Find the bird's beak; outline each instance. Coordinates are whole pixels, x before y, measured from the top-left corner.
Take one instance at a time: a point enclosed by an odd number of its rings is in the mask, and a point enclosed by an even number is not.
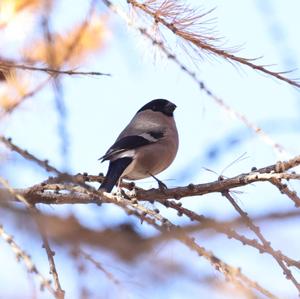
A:
[[[174,111],[177,107],[176,105],[170,102],[166,105],[165,109],[167,113],[173,113]]]

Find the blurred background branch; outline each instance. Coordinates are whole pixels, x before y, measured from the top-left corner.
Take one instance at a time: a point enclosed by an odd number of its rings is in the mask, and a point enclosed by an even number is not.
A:
[[[295,298],[299,294],[300,244],[296,241],[299,234],[300,179],[299,117],[299,81],[290,77],[297,73],[299,45],[297,27],[299,4],[289,1],[283,5],[267,1],[262,4],[251,1],[224,5],[214,0],[202,4],[198,1],[150,0],[143,1],[103,0],[99,1],[1,0],[0,5],[0,162],[0,206],[1,224],[0,265],[0,298],[216,298]],[[104,167],[98,164],[97,159],[117,135],[130,115],[147,100],[166,97],[178,105],[176,118],[181,140],[178,158],[162,177],[168,188],[162,192],[150,178],[136,183],[122,181],[123,195],[100,193],[97,189],[103,178]],[[22,262],[29,273],[28,278],[14,257]],[[274,71],[270,62],[276,63],[281,71]],[[229,47],[228,44],[243,44],[243,47]]]

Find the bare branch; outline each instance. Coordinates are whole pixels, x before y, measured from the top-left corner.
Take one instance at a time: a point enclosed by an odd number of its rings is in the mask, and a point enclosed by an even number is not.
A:
[[[236,55],[229,51],[216,46],[216,41],[220,41],[220,38],[203,33],[208,28],[203,29],[205,22],[201,20],[211,11],[204,13],[197,13],[196,9],[192,9],[181,2],[172,0],[156,1],[148,0],[143,3],[133,0],[127,0],[127,2],[137,9],[150,16],[155,24],[160,24],[175,34],[175,35],[183,40],[196,49],[200,51],[199,55],[201,56],[201,52],[215,55],[223,58],[228,61],[236,62],[269,75],[278,79],[284,81],[293,86],[300,87],[300,83],[298,81],[284,77],[282,72],[275,72],[265,68],[263,65],[258,65],[251,62],[255,59],[244,58]]]
[[[181,202],[176,203],[175,201],[165,200],[158,201],[167,208],[171,208],[177,211],[178,216],[186,215],[191,221],[197,221],[201,224],[201,228],[207,228],[212,229],[219,233],[225,234],[228,238],[237,240],[238,241],[245,245],[251,246],[259,251],[259,253],[267,253],[272,255],[276,255],[278,259],[284,260],[288,266],[292,266],[296,267],[300,270],[300,261],[297,261],[287,256],[280,251],[271,251],[271,252],[258,242],[257,239],[250,239],[240,234],[232,228],[232,225],[225,223],[220,223],[210,218],[203,215],[200,215],[184,207]],[[190,232],[189,230],[186,231]]]
[[[15,254],[18,261],[22,259],[25,265],[28,270],[28,272],[33,273],[36,275],[39,280],[41,285],[41,289],[42,289],[46,288],[54,297],[56,293],[56,292],[51,285],[50,281],[45,278],[37,268],[33,262],[28,254],[17,244],[13,238],[13,237],[6,233],[2,225],[0,225],[0,236],[8,243],[12,250]]]
[[[162,232],[171,232],[174,230],[178,233],[178,226],[173,225],[170,221],[160,215],[159,211],[150,209],[138,204],[136,200],[130,200],[111,194],[105,193],[105,195],[100,193],[89,188],[78,187],[78,190],[83,189],[81,195],[84,194],[87,196],[87,203],[96,203],[100,204],[104,202],[109,203],[113,203],[122,208],[130,215],[133,215],[137,217],[142,221],[144,221]],[[208,260],[211,265],[217,270],[219,271],[230,281],[237,287],[247,287],[251,289],[253,288],[261,292],[270,298],[277,298],[273,295],[256,283],[248,278],[237,269],[225,263],[203,247],[198,245],[193,239],[185,235],[184,231],[180,231],[180,233],[176,235],[176,239],[177,239],[186,245],[192,250],[197,252],[201,256]],[[48,193],[49,196],[51,192],[41,192],[37,194],[28,193],[25,197],[29,200],[36,199],[42,194]],[[73,197],[73,204],[76,197],[73,193],[70,197],[70,203]],[[47,204],[52,203],[48,201]],[[54,192],[53,195],[57,195]]]
[[[263,235],[259,227],[253,223],[248,214],[241,209],[229,192],[230,191],[224,191],[223,194],[228,200],[237,212],[239,213],[246,224],[256,235],[262,243],[266,251],[271,255],[272,255],[282,269],[286,279],[291,281],[297,289],[300,296],[300,285],[292,273],[287,267],[283,261],[280,257],[271,246],[271,243],[268,241],[266,239]]]
[[[50,269],[50,273],[52,274],[55,286],[55,297],[58,299],[64,299],[64,290],[62,290],[60,283],[54,260],[54,254],[56,253],[51,250],[49,242],[46,235],[46,232],[43,226],[43,223],[38,220],[40,219],[35,216],[39,214],[39,213],[38,209],[33,205],[27,201],[27,200],[23,195],[19,194],[13,190],[9,184],[0,176],[0,182],[8,191],[14,197],[19,201],[23,203],[28,209],[36,222],[43,241],[43,245],[46,251],[49,263]]]
[[[12,105],[9,107],[5,109],[5,111],[1,117],[13,112],[16,108],[26,100],[34,96],[39,92],[43,90],[43,88],[45,88],[50,81],[52,76],[50,76],[38,84],[31,90],[26,93]]]
[[[59,170],[52,166],[50,166],[48,160],[41,160],[37,158],[26,150],[24,150],[19,147],[13,143],[11,138],[7,138],[3,136],[0,135],[0,141],[4,143],[9,149],[16,152],[21,155],[25,159],[33,161],[43,168],[48,172],[54,172],[54,173],[59,175],[62,174]]]
[[[177,200],[190,196],[197,196],[217,192],[221,193],[227,190],[248,185],[255,182],[262,182],[267,181],[272,182],[273,178],[280,179],[300,179],[300,175],[295,173],[286,173],[286,171],[300,165],[300,156],[298,156],[286,161],[280,161],[275,164],[258,169],[248,173],[241,174],[231,178],[226,178],[220,177],[220,179],[209,183],[197,184],[190,184],[186,186],[166,189],[162,193],[160,189],[152,189],[146,190],[135,187],[134,190],[127,192],[128,198],[144,201],[148,201],[169,199],[173,198]],[[99,201],[93,197],[89,197],[86,192],[87,185],[83,186],[83,181],[101,181],[103,177],[89,176],[71,176],[66,174],[66,178],[62,175],[59,180],[61,182],[65,180],[73,182],[80,182],[82,189],[78,185],[75,189],[73,185],[69,186],[65,184],[62,185],[58,184],[53,185],[45,183],[40,184],[27,189],[19,189],[18,192],[24,195],[31,204],[38,203],[58,204],[65,203],[96,203]],[[70,190],[70,194],[66,193],[60,194],[59,190]],[[110,195],[101,197],[107,200],[111,196]],[[47,190],[55,190],[58,192],[43,192]],[[132,188],[132,184],[125,184],[128,188]],[[99,194],[96,191],[96,198]]]
[[[110,75],[112,74],[95,71],[84,71],[66,70],[56,69],[45,67],[38,67],[17,63],[10,63],[3,61],[0,60],[0,71],[4,70],[5,71],[11,69],[29,70],[32,71],[44,72],[52,75],[56,75],[63,74],[73,76],[71,75],[76,75],[101,76],[112,76]]]
[[[271,183],[277,187],[279,189],[281,193],[286,195],[295,203],[295,207],[300,207],[300,200],[299,196],[298,196],[296,191],[293,191],[288,188],[287,184],[283,184],[280,179],[276,178],[273,178],[271,181]]]
[[[175,225],[165,218],[160,215],[159,210],[152,210],[136,203],[120,197],[105,193],[105,197],[109,197],[110,201],[124,208],[129,215],[133,215],[148,223],[150,225],[162,232],[170,232],[174,231],[179,232],[176,236],[176,239],[183,243],[200,256],[204,257],[215,269],[223,274],[235,287],[244,289],[248,287],[249,293],[253,288],[269,298],[277,298],[277,297],[259,285],[257,282],[253,281],[243,274],[239,269],[235,268],[224,262],[214,255],[212,252],[208,251],[203,247],[197,244],[194,239],[186,235],[180,227]],[[92,195],[95,195],[94,191]]]
[[[98,269],[102,272],[104,273],[104,274],[108,279],[110,281],[114,284],[118,286],[120,286],[120,281],[116,278],[115,278],[113,274],[104,268],[102,264],[98,261],[95,260],[92,256],[81,249],[78,249],[75,253],[73,250],[73,254],[79,254],[83,256],[84,258],[90,262]]]

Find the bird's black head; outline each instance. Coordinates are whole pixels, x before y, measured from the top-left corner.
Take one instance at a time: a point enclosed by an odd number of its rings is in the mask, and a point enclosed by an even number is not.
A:
[[[155,99],[144,105],[138,112],[149,110],[160,112],[168,116],[172,117],[173,115],[173,113],[177,106],[171,102],[167,100],[163,99]]]

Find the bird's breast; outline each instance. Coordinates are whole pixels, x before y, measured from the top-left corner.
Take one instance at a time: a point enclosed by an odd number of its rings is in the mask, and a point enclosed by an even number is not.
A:
[[[164,170],[172,163],[176,156],[178,148],[178,137],[176,133],[176,136],[168,136],[168,135],[155,143],[145,146],[136,149],[134,154],[132,163],[129,165],[122,175],[122,177],[132,180],[137,180],[149,177],[149,176],[158,174]]]

